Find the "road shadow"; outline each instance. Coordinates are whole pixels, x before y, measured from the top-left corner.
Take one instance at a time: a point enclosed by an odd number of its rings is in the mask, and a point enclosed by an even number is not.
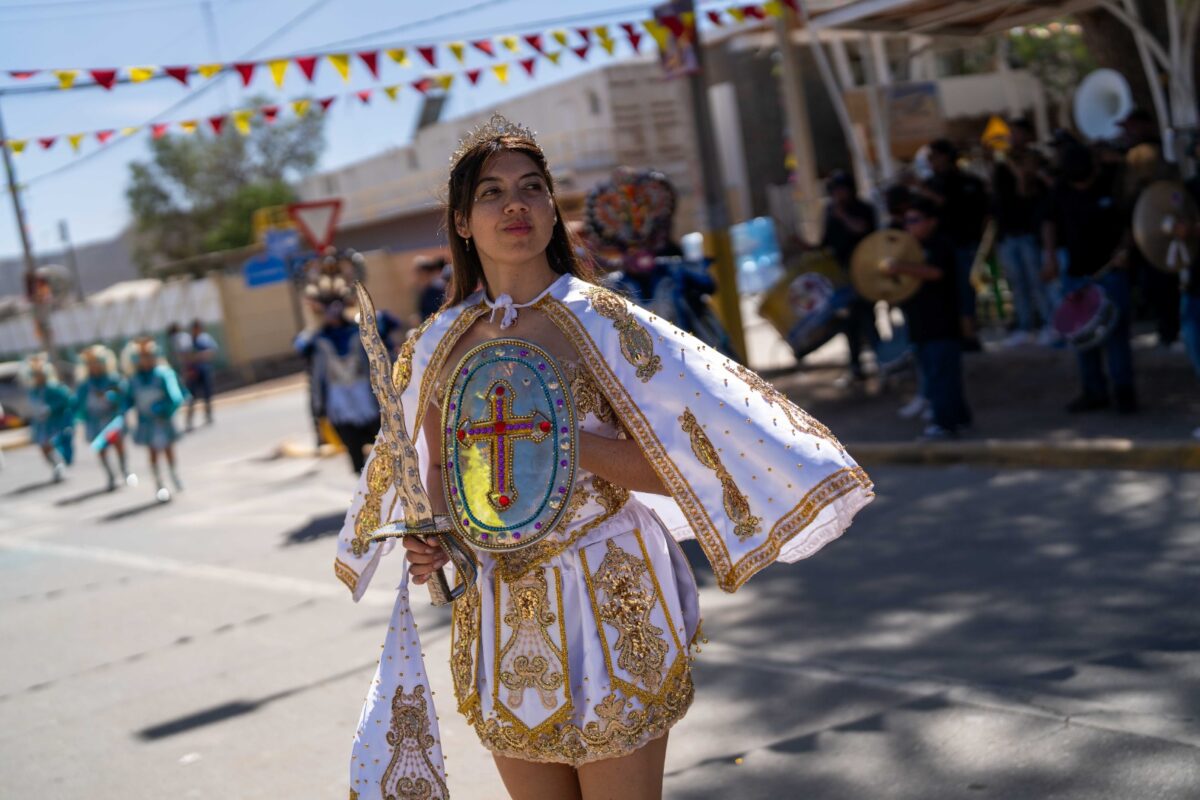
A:
[[[27,484],[16,488],[6,493],[5,497],[15,497],[33,493],[56,486],[60,484],[52,479],[49,479],[44,481],[35,483]]]
[[[287,547],[306,543],[328,537],[336,536],[341,529],[345,518],[345,512],[338,512],[310,518],[308,522],[303,525],[284,534],[282,546]]]
[[[98,518],[98,522],[105,523],[114,522],[143,514],[159,509],[164,509],[170,506],[170,502],[160,502],[156,500],[151,501],[135,506],[111,512]]]
[[[117,490],[104,487],[97,487],[97,488],[75,495],[63,498],[55,502],[56,507],[66,507],[83,503],[89,500],[114,493]]]

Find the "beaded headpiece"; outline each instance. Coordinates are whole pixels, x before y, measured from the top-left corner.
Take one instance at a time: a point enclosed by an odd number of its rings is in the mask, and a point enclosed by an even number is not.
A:
[[[460,142],[450,159],[450,168],[452,172],[463,156],[481,143],[509,136],[525,139],[536,144],[535,133],[527,127],[512,122],[499,113],[494,113],[485,124],[478,126],[469,132]]]

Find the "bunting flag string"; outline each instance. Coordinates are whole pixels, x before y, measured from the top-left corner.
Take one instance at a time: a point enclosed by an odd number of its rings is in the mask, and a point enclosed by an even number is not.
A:
[[[54,75],[59,89],[66,90],[87,85],[97,85],[108,91],[123,83],[138,84],[160,75],[169,76],[187,87],[193,73],[208,80],[225,71],[237,72],[244,87],[249,86],[259,66],[266,67],[276,88],[283,89],[289,65],[294,64],[309,83],[314,82],[317,65],[323,59],[328,60],[345,82],[350,80],[351,53],[331,52],[276,57],[271,59],[224,64],[218,63],[162,67],[143,65],[97,68],[15,69],[5,71],[12,80],[26,81],[43,72]],[[470,47],[490,58],[496,58],[496,42],[513,54],[532,51],[534,58],[547,56],[546,39],[558,44],[557,54],[569,49],[584,60],[594,39],[609,56],[613,53],[615,41],[610,32],[611,24],[567,29],[558,28],[516,35],[508,34],[468,41]],[[458,64],[466,66],[467,41],[454,41],[360,51],[353,53],[376,81],[380,78],[379,53],[383,53],[399,67],[412,67],[408,52],[414,49],[429,68],[438,69],[439,51],[444,50]],[[664,15],[655,19],[616,23],[634,51],[638,51],[644,34],[649,34],[661,50],[670,47],[673,39],[696,38],[696,14]],[[731,22],[763,21],[770,17],[781,17],[789,10],[796,11],[796,0],[764,0],[759,3],[739,3],[705,11],[703,16],[713,27],[725,27]],[[528,56],[517,62],[524,66],[529,60]],[[90,78],[90,83],[77,80],[83,76]]]

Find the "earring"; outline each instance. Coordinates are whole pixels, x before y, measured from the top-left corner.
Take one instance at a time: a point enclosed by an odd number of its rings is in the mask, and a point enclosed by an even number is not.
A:
[[[464,237],[464,243],[465,249],[469,252],[471,248],[471,241],[470,237]]]

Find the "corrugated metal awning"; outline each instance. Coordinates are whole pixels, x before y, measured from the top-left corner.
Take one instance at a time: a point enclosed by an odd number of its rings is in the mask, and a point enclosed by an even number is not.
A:
[[[1067,15],[1099,6],[1101,0],[855,0],[833,8],[811,9],[812,25],[820,29],[837,28],[881,32],[952,36],[983,36],[998,33],[1013,27],[1043,23]]]

